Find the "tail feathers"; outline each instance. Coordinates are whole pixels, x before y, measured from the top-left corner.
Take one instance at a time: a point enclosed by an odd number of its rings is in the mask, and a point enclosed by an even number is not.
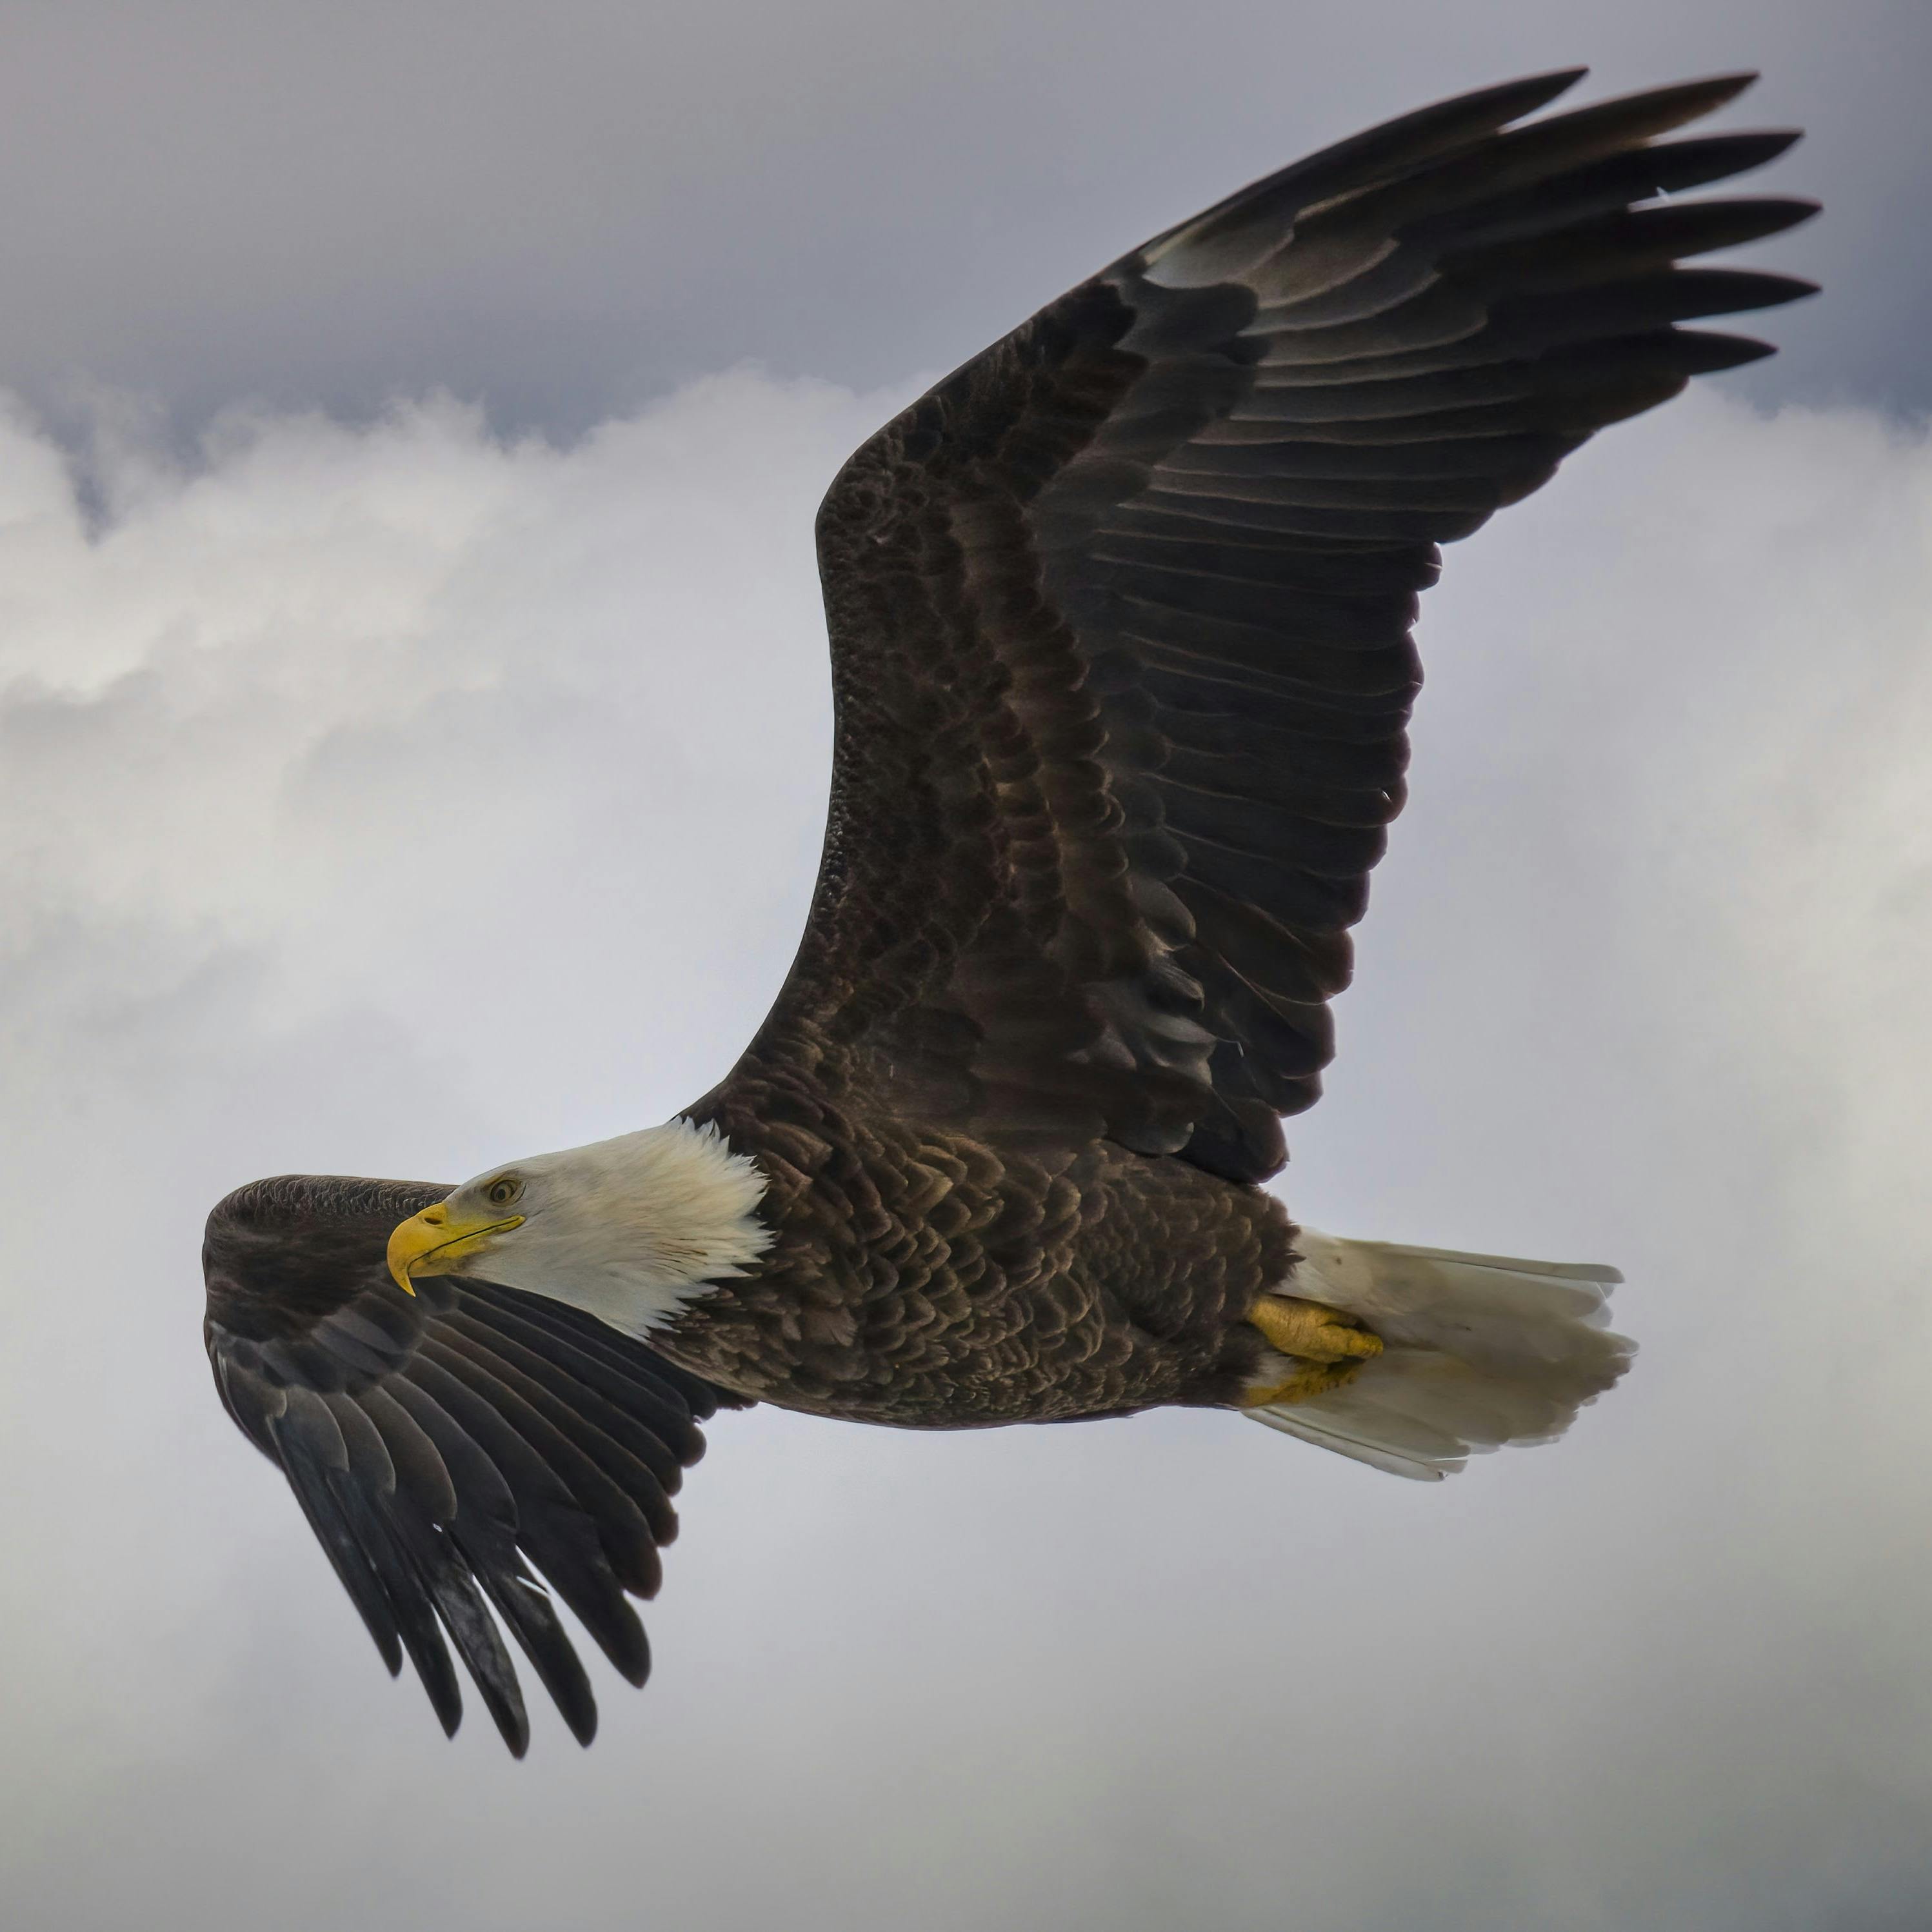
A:
[[[1628,1365],[1634,1346],[1607,1329],[1609,1288],[1622,1279],[1614,1268],[1544,1262],[1335,1238],[1304,1228],[1297,1242],[1304,1258],[1287,1286],[1292,1293],[1356,1316],[1383,1340],[1385,1350],[1344,1385],[1316,1398],[1246,1412],[1268,1426],[1391,1474],[1432,1481],[1460,1469],[1469,1456],[1508,1444],[1549,1442],[1562,1434],[1580,1408],[1615,1383]]]

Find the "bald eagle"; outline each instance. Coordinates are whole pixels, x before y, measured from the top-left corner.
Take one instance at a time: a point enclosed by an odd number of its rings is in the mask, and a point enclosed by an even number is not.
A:
[[[1524,123],[1581,71],[1522,80],[1420,110],[1288,166],[1112,263],[943,380],[870,439],[832,482],[817,525],[837,717],[827,830],[807,930],[770,1016],[723,1081],[670,1122],[592,1145],[501,1162],[461,1186],[306,1175],[254,1182],[214,1209],[205,1246],[207,1351],[229,1414],[280,1470],[394,1674],[409,1656],[448,1731],[461,1714],[452,1645],[513,1752],[529,1734],[507,1633],[584,1742],[596,1708],[550,1592],[633,1683],[649,1660],[632,1599],[655,1592],[676,1489],[716,1409],[761,1402],[850,1421],[942,1429],[1119,1416],[1167,1404],[1226,1408],[1385,1472],[1435,1480],[1500,1444],[1550,1441],[1622,1371],[1630,1348],[1604,1325],[1612,1271],[1343,1240],[1298,1228],[1264,1185],[1286,1159],[1280,1120],[1314,1102],[1371,870],[1403,799],[1406,724],[1420,676],[1410,631],[1444,543],[1538,488],[1592,432],[1769,348],[1682,324],[1810,292],[1786,276],[1679,263],[1790,227],[1814,208],[1793,199],[1667,199],[1771,160],[1796,137],[1776,132],[1658,139],[1732,98],[1749,76],[1685,83]]]

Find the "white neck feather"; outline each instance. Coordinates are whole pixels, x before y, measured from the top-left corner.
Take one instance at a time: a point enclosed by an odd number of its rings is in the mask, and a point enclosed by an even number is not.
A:
[[[490,1169],[459,1192],[486,1186],[490,1176],[511,1171],[525,1179],[525,1224],[495,1240],[475,1270],[484,1277],[571,1304],[628,1333],[640,1334],[664,1324],[715,1282],[742,1275],[774,1239],[755,1211],[768,1183],[753,1160],[736,1152],[714,1126],[698,1126],[680,1118],[657,1127]]]

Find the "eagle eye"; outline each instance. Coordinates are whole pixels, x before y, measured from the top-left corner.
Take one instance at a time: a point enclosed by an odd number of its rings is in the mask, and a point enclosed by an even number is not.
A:
[[[523,1183],[514,1175],[501,1175],[491,1183],[486,1191],[486,1198],[490,1204],[499,1207],[506,1206],[514,1202],[522,1190]]]

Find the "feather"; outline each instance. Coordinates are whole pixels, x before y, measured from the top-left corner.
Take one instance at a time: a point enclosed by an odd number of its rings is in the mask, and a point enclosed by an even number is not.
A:
[[[694,1418],[716,1408],[718,1392],[643,1346],[564,1306],[503,1287],[432,1278],[408,1301],[388,1282],[383,1258],[388,1229],[448,1189],[329,1178],[285,1177],[237,1191],[211,1214],[206,1262],[209,1284],[208,1351],[218,1390],[236,1423],[280,1467],[392,1675],[408,1655],[446,1731],[454,1731],[463,1708],[451,1645],[513,1754],[527,1748],[529,1721],[502,1631],[513,1637],[580,1743],[595,1736],[598,1714],[588,1681],[553,1604],[524,1559],[546,1574],[625,1676],[642,1682],[649,1649],[625,1592],[650,1594],[659,1580],[657,1546],[676,1533],[668,1492],[704,1447]]]
[[[1384,1350],[1341,1387],[1309,1400],[1249,1412],[1270,1426],[1390,1472],[1430,1480],[1462,1468],[1468,1457],[1510,1443],[1552,1442],[1563,1433],[1579,1410],[1613,1384],[1628,1367],[1634,1345],[1607,1329],[1609,1289],[1622,1278],[1612,1268],[1547,1263],[1332,1237],[1304,1228],[1297,1238],[1301,1256],[1286,1292],[1355,1316],[1384,1341]]]

